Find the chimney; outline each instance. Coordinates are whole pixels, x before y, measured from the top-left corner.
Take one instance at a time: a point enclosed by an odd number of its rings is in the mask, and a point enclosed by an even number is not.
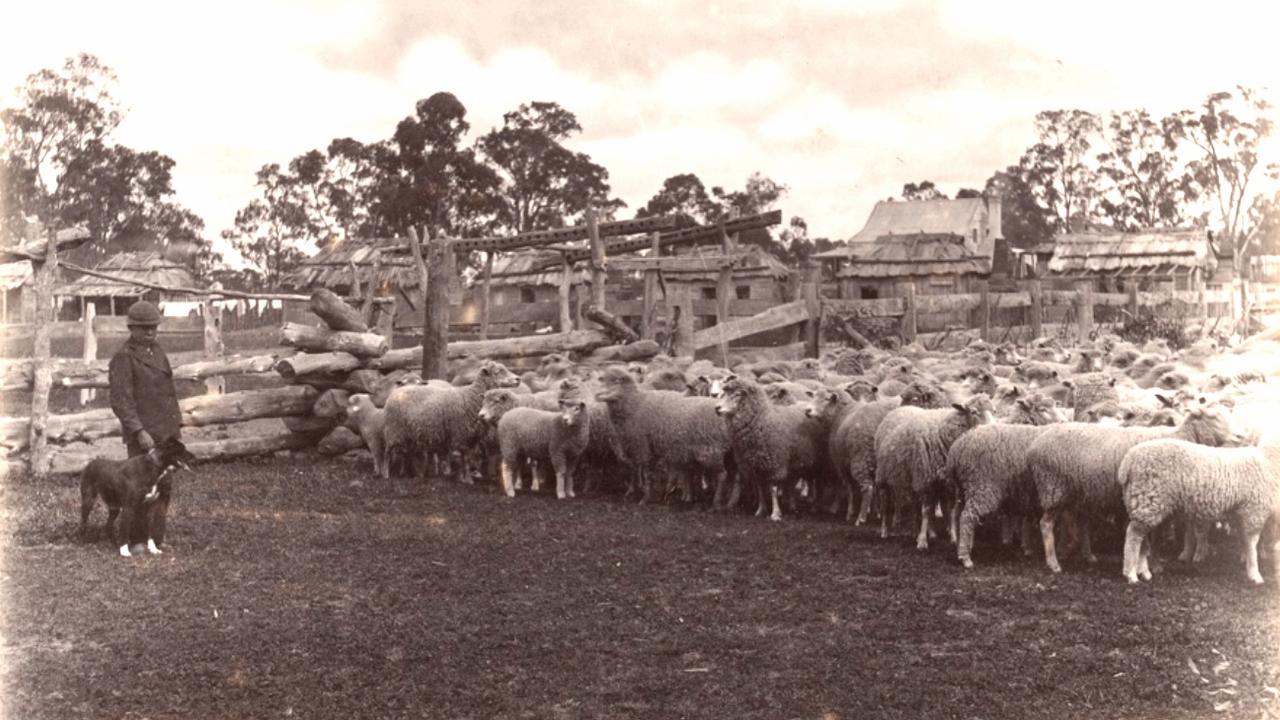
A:
[[[987,209],[987,226],[986,230],[988,237],[995,239],[1003,237],[1002,232],[1002,200],[998,191],[986,193],[985,198]]]

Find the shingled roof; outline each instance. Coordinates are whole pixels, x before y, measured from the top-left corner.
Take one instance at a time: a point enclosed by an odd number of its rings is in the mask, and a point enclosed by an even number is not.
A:
[[[974,252],[966,238],[951,233],[918,233],[909,235],[884,235],[871,242],[850,243],[847,258],[850,262],[837,273],[838,277],[902,277],[931,275],[986,274],[991,271],[991,253],[984,256]]]
[[[369,239],[349,240],[332,244],[311,257],[301,261],[296,269],[286,277],[286,285],[296,290],[308,290],[325,287],[345,296],[353,287],[353,279],[358,278],[362,288],[373,287],[383,289],[398,287],[407,290],[419,288],[421,277],[412,257],[402,252],[406,242],[401,238],[375,238]]]
[[[197,287],[194,277],[184,265],[166,259],[159,252],[126,252],[110,256],[93,269],[123,278],[159,285],[190,288]],[[137,297],[149,292],[148,288],[130,283],[84,275],[58,288],[57,293],[64,296],[83,297]]]
[[[1055,250],[1048,267],[1050,273],[1062,275],[1107,274],[1128,274],[1138,272],[1149,274],[1164,274],[1201,268],[1211,273],[1217,266],[1217,256],[1205,230],[1191,229],[1151,230],[1134,233],[1106,232],[1072,233],[1055,236]]]

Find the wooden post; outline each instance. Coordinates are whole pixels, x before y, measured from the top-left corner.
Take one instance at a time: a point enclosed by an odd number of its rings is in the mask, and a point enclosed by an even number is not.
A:
[[[821,316],[822,308],[819,298],[820,269],[817,263],[810,261],[805,269],[806,276],[803,288],[803,295],[808,316],[805,326],[806,357],[813,358],[818,358],[820,353],[821,333]]]
[[[1207,325],[1208,315],[1208,299],[1205,281],[1202,268],[1195,268],[1192,275],[1193,289],[1198,293],[1197,302],[1197,314],[1202,326],[1202,330]]]
[[[602,310],[607,310],[605,301],[606,291],[605,285],[606,277],[606,258],[604,244],[599,233],[596,211],[593,206],[588,206],[586,210],[586,219],[591,252],[591,301],[594,306]]]
[[[1028,289],[1030,297],[1029,320],[1030,331],[1033,340],[1042,336],[1043,328],[1043,288],[1040,280],[1036,279],[1028,282]]]
[[[42,479],[49,473],[52,463],[52,458],[47,446],[48,434],[49,399],[52,386],[51,337],[53,324],[56,320],[56,303],[54,295],[54,286],[57,264],[57,250],[56,231],[49,230],[45,261],[41,263],[34,263],[34,282],[36,314],[35,318],[36,328],[34,344],[34,372],[32,404],[29,427],[29,443],[32,475]]]
[[[93,326],[96,313],[96,305],[92,302],[86,302],[82,297],[83,349],[83,360],[88,363],[97,360],[97,338]],[[85,388],[80,391],[79,398],[81,405],[85,405],[96,398],[96,388]]]
[[[644,292],[642,304],[641,335],[642,339],[653,339],[655,332],[653,320],[657,304],[658,282],[658,269],[645,269],[644,274]],[[651,236],[652,247],[650,256],[655,258],[660,257],[660,233],[654,232]]]
[[[980,280],[978,285],[980,298],[980,304],[978,310],[978,323],[981,335],[981,339],[985,342],[990,342],[991,334],[991,312],[989,280]]]
[[[915,341],[917,333],[917,311],[915,287],[913,282],[908,281],[902,285],[904,304],[904,311],[901,322],[901,332],[903,343],[906,344]]]
[[[731,306],[733,290],[733,267],[725,266],[720,268],[718,278],[716,294],[716,304],[717,326],[727,322],[731,319]],[[727,349],[728,343],[722,340],[719,345],[722,366],[728,367],[728,353]]]
[[[380,303],[376,305],[377,311],[376,332],[386,339],[389,347],[394,347],[394,325],[398,310],[400,299],[398,295],[392,295],[389,302]]]
[[[225,356],[225,347],[222,335],[222,308],[206,297],[202,302],[202,314],[204,321],[204,360],[219,360]],[[205,379],[206,395],[220,395],[226,393],[226,383],[225,376],[216,376]]]
[[[559,332],[564,333],[570,332],[573,328],[573,314],[571,304],[571,299],[574,271],[573,263],[569,259],[567,254],[562,254],[562,275],[559,290]]]
[[[1128,311],[1132,319],[1135,321],[1139,318],[1138,290],[1136,282],[1130,281],[1128,284]]]
[[[489,250],[486,254],[486,261],[482,287],[479,340],[484,340],[488,339],[490,319],[491,289],[491,280],[494,258],[494,252]]]
[[[450,258],[453,254],[448,238],[431,239],[426,259],[428,274],[427,294],[425,305],[422,378],[427,379],[445,379],[448,367],[447,358],[449,311]]]
[[[692,306],[691,288],[685,285],[677,289],[673,288],[674,302],[668,316],[676,319],[674,325],[675,339],[673,346],[673,352],[676,357],[689,357],[694,355],[696,349],[693,343],[694,321]]]
[[[1078,322],[1078,343],[1083,344],[1089,339],[1094,329],[1094,312],[1093,281],[1084,280],[1076,283],[1076,315]]]

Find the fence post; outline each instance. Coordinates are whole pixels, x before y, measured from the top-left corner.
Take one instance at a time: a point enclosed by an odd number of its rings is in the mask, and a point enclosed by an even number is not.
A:
[[[491,279],[493,267],[494,251],[487,251],[482,287],[480,325],[479,339],[484,340],[488,339],[490,320],[491,290]]]
[[[915,341],[917,333],[917,311],[915,293],[915,286],[913,282],[907,282],[902,285],[904,304],[904,311],[901,323],[901,333],[904,345]]]
[[[48,475],[51,465],[51,455],[48,449],[47,424],[50,394],[52,387],[51,346],[51,336],[53,325],[56,320],[56,301],[54,295],[54,285],[57,263],[57,243],[56,232],[50,228],[48,232],[46,255],[44,263],[35,263],[35,313],[34,370],[32,404],[29,427],[29,443],[32,474],[39,479]]]
[[[1128,295],[1128,311],[1133,321],[1137,321],[1139,317],[1138,289],[1136,284],[1130,283],[1127,289]]]
[[[377,333],[387,339],[388,347],[393,347],[394,339],[394,325],[400,300],[398,295],[391,295],[390,301],[378,304],[376,327]]]
[[[676,288],[669,289],[674,296],[669,317],[674,318],[673,331],[675,333],[672,351],[675,357],[691,357],[695,355],[696,349],[693,344],[694,320],[692,309],[692,298],[690,292],[691,288],[684,284]]]
[[[1089,339],[1093,331],[1094,325],[1094,312],[1093,283],[1089,281],[1081,281],[1076,284],[1076,314],[1078,321],[1078,342],[1082,344]]]
[[[979,318],[978,317],[981,339],[985,342],[990,342],[991,333],[990,330],[991,314],[989,281],[984,279],[979,281],[979,290],[980,302],[978,310]]]
[[[448,239],[444,238],[429,239],[425,260],[427,275],[424,321],[422,378],[427,379],[444,379],[447,374],[447,350],[448,340],[450,271],[453,265],[451,259],[454,253]]]
[[[587,229],[589,238],[591,254],[591,292],[592,304],[599,310],[606,310],[606,258],[604,245],[599,233],[596,209],[592,206],[588,206],[586,210]]]
[[[644,283],[642,303],[641,334],[642,339],[653,339],[655,334],[654,312],[657,305],[658,279],[658,269],[645,269],[643,275]],[[652,245],[649,257],[656,259],[660,257],[660,235],[657,231],[650,235]]]
[[[225,349],[222,333],[222,308],[206,296],[202,301],[202,315],[204,323],[204,354],[206,359],[221,359],[225,354]],[[220,395],[226,393],[226,381],[225,376],[219,375],[205,379],[206,395]]]
[[[822,307],[819,297],[819,290],[820,272],[817,263],[810,261],[805,269],[806,278],[803,287],[803,295],[808,316],[805,325],[806,358],[818,358],[820,354]]]
[[[1042,336],[1043,330],[1043,290],[1041,280],[1031,280],[1028,285],[1028,289],[1030,298],[1029,319],[1029,324],[1032,337],[1033,340]]]
[[[570,332],[573,328],[573,320],[571,304],[571,295],[573,280],[573,265],[566,254],[562,252],[562,275],[559,290],[559,330],[563,333]]]
[[[83,326],[83,359],[88,363],[97,360],[97,338],[93,326],[96,313],[96,305],[92,302],[86,302],[83,306],[82,322]],[[96,388],[85,388],[80,391],[79,400],[81,405],[85,405],[96,398]]]

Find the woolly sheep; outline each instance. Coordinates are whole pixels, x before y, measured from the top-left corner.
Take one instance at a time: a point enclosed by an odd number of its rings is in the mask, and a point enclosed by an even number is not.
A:
[[[898,397],[872,401],[858,407],[847,415],[831,440],[833,462],[840,462],[848,467],[849,503],[846,519],[852,519],[854,498],[860,498],[861,502],[855,524],[864,524],[868,518],[874,491],[875,465],[874,439],[880,423],[888,413],[900,406],[913,406],[931,408],[946,406],[950,401],[943,390],[936,386],[923,383],[913,383]]]
[[[519,381],[505,366],[486,360],[477,372],[475,382],[461,389],[433,384],[403,386],[394,390],[386,403],[385,438],[388,455],[406,454],[417,476],[425,476],[425,457],[431,453],[445,455],[454,450],[466,451],[483,436],[485,426],[478,414],[485,391],[498,387],[514,387]]]
[[[735,376],[725,381],[722,398],[716,408],[717,413],[726,418],[732,450],[737,467],[743,472],[751,473],[755,482],[758,500],[757,516],[764,516],[771,501],[770,521],[780,521],[782,517],[779,499],[784,485],[796,468],[797,463],[812,462],[813,458],[802,458],[804,452],[796,447],[812,437],[804,427],[809,421],[804,407],[780,407],[769,403],[760,384]]]
[[[881,538],[887,538],[889,523],[888,505],[895,492],[915,499],[920,509],[920,526],[916,546],[918,550],[928,550],[929,519],[939,498],[949,510],[950,500],[941,483],[949,449],[956,440],[969,430],[993,422],[993,407],[987,395],[977,395],[963,403],[954,403],[950,408],[928,409],[905,407],[895,409],[885,417],[876,433],[876,487],[882,494]]]
[[[374,472],[385,479],[389,477],[384,434],[386,417],[386,412],[375,405],[370,395],[362,393],[349,395],[346,408],[346,415],[350,424],[354,425],[354,430],[362,437],[372,456]]]
[[[1052,572],[1061,572],[1054,541],[1054,525],[1059,515],[1070,507],[1081,506],[1087,511],[1080,516],[1081,552],[1086,561],[1097,562],[1091,551],[1087,512],[1103,512],[1124,508],[1116,473],[1126,452],[1141,442],[1170,437],[1216,446],[1237,443],[1238,438],[1227,417],[1215,408],[1194,408],[1178,428],[1115,428],[1075,422],[1051,426],[1035,440],[1028,450],[1028,462],[1036,488],[1037,498],[1043,511],[1040,523],[1046,563]]]
[[[976,526],[984,517],[1002,510],[1012,516],[1029,516],[1037,510],[1034,487],[1027,465],[1027,449],[1047,425],[1062,421],[1062,413],[1053,401],[1042,395],[1036,394],[1016,401],[1017,413],[1008,419],[1008,423],[985,425],[965,433],[950,447],[944,476],[953,486],[960,500],[957,545],[957,557],[965,568],[973,567],[971,554]],[[1030,546],[1024,533],[1023,552],[1029,552]]]
[[[570,394],[560,400],[560,412],[554,412],[524,407],[510,409],[498,421],[497,430],[502,462],[502,478],[503,490],[508,497],[514,497],[515,491],[514,479],[522,460],[531,460],[549,463],[556,475],[556,498],[563,499],[575,497],[572,476],[589,441],[589,415],[586,411],[587,404],[582,398]]]
[[[645,390],[665,390],[683,393],[687,391],[689,384],[684,373],[673,367],[649,371],[643,384]]]
[[[1257,546],[1261,532],[1268,521],[1280,520],[1280,433],[1272,432],[1260,446],[1239,448],[1213,448],[1173,439],[1157,440],[1137,445],[1126,454],[1119,468],[1118,478],[1129,519],[1125,539],[1123,573],[1130,583],[1151,579],[1149,564],[1150,542],[1147,535],[1168,517],[1180,512],[1193,525],[1198,544],[1205,539],[1210,522],[1234,514],[1245,541],[1246,572],[1250,581],[1259,585],[1264,581],[1258,569]],[[1280,573],[1280,542],[1273,549],[1273,558]]]

